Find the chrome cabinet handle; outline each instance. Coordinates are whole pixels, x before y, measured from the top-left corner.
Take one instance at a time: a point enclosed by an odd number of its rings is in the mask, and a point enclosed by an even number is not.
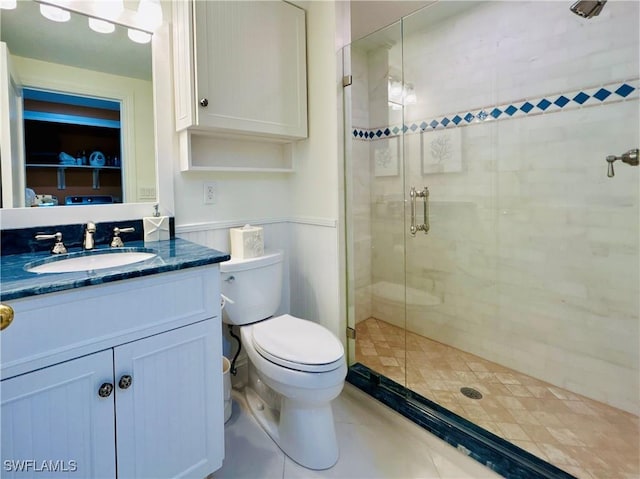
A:
[[[110,383],[103,383],[100,387],[98,391],[98,395],[103,398],[109,397],[113,391],[113,385]]]
[[[120,379],[118,385],[120,389],[126,389],[130,387],[132,383],[132,377],[129,375],[123,375]]]
[[[410,232],[411,236],[415,236],[418,231],[423,231],[426,235],[429,231],[430,227],[429,216],[430,216],[429,199],[429,189],[425,186],[422,191],[417,191],[415,187],[411,187],[410,191],[411,211],[411,219]],[[416,200],[417,196],[423,198],[423,223],[416,226]]]
[[[12,307],[4,304],[0,304],[0,320],[1,318],[0,327],[0,331],[4,330],[11,324],[14,318],[14,311]]]
[[[202,98],[199,102],[202,107],[207,107],[209,102],[207,98]]]

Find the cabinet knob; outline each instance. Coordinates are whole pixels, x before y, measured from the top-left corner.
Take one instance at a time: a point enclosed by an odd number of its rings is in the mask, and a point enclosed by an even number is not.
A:
[[[130,387],[132,383],[132,377],[129,375],[123,375],[120,379],[118,385],[120,389],[126,389]]]
[[[8,327],[12,322],[14,318],[14,311],[10,305],[0,304],[0,317],[1,321],[0,326],[0,331],[1,331]]]
[[[203,107],[207,107],[209,102],[207,98],[202,98],[199,103]]]
[[[113,391],[113,385],[109,383],[103,383],[100,387],[98,391],[98,395],[103,398],[109,397]]]

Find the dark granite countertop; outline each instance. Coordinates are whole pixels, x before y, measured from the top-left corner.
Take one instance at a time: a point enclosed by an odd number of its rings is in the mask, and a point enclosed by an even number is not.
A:
[[[62,273],[48,273],[40,274],[27,272],[24,268],[25,264],[35,261],[40,262],[54,256],[47,252],[34,252],[8,255],[0,257],[0,300],[4,301],[72,289],[85,286],[96,285],[116,281],[223,262],[231,258],[228,254],[184,240],[176,238],[170,240],[148,243],[141,241],[127,241],[125,249],[144,248],[158,254],[154,258],[141,262],[128,265],[89,271]],[[75,256],[83,255],[79,248],[72,248],[68,253]],[[107,245],[98,247],[94,251],[111,249]]]

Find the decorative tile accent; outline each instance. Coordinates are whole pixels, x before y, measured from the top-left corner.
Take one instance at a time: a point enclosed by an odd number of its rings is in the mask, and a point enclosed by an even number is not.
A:
[[[372,129],[355,128],[352,133],[355,139],[363,138],[367,140],[391,137],[403,133],[414,133],[476,124],[480,122],[502,120],[517,117],[551,113],[595,105],[601,105],[634,99],[638,100],[640,87],[638,79],[617,82],[597,87],[550,95],[542,98],[528,99],[493,106],[489,106],[471,111],[446,114],[436,118],[420,120],[408,125],[394,125]]]

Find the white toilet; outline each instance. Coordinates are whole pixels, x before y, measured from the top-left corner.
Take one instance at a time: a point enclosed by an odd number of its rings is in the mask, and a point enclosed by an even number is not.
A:
[[[283,252],[275,251],[259,257],[241,260],[235,258],[220,264],[223,295],[233,301],[226,303],[223,315],[224,323],[240,326],[242,346],[247,352],[249,360],[249,383],[245,389],[247,401],[252,412],[262,427],[288,456],[301,465],[311,469],[327,469],[336,463],[339,455],[331,404],[343,389],[347,368],[342,344],[329,330],[313,322],[288,315],[272,317],[278,308],[282,290]]]

